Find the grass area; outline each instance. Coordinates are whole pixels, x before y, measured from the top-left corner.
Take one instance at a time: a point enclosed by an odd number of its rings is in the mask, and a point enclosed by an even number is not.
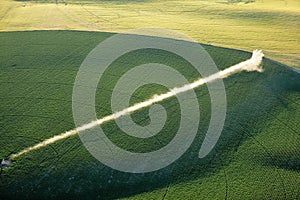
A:
[[[21,1],[4,0],[0,2],[0,10],[2,14],[0,24],[0,31],[29,30],[84,30],[114,32],[121,32],[130,29],[148,27],[156,27],[172,29],[183,33],[193,38],[200,43],[209,43],[213,45],[250,51],[257,48],[263,49],[268,57],[294,67],[299,68],[299,60],[300,56],[299,47],[299,22],[300,6],[298,0],[260,0],[250,3],[229,3],[225,0],[190,0],[186,1],[172,0],[157,1],[159,0],[130,1],[88,0],[84,1],[70,0],[58,0],[56,5],[55,0],[35,1]]]
[[[240,73],[224,80],[227,94],[228,107],[225,125],[222,135],[213,152],[204,159],[198,159],[198,152],[210,120],[210,100],[206,86],[195,89],[201,110],[201,120],[197,136],[188,151],[178,160],[170,166],[155,172],[143,174],[124,173],[110,169],[97,161],[86,151],[77,135],[25,155],[15,160],[12,167],[4,169],[0,178],[0,199],[13,199],[26,198],[30,199],[83,198],[91,198],[112,199],[116,198],[139,199],[270,199],[298,199],[300,195],[299,187],[300,181],[300,137],[299,133],[300,107],[300,74],[281,64],[265,58],[263,64],[265,73]],[[5,51],[0,51],[0,147],[0,157],[4,157],[12,151],[19,151],[42,140],[74,128],[72,113],[72,88],[79,67],[84,58],[99,42],[113,34],[108,33],[65,31],[34,31],[32,32],[14,32],[0,33],[0,44]],[[168,52],[158,50],[148,49],[130,53],[120,58],[110,66],[99,83],[96,98],[97,112],[98,118],[110,113],[110,97],[113,87],[120,76],[136,65],[151,61],[168,65],[180,71],[187,79],[192,80],[200,76],[187,62]],[[129,137],[119,129],[114,122],[104,125],[103,129],[110,139],[123,148],[134,151],[151,151],[159,148],[172,139],[174,130],[178,127],[179,106],[175,97],[160,104],[167,108],[169,120],[161,132],[154,137],[141,141]],[[222,69],[249,58],[251,53],[212,46],[204,46],[221,70]],[[167,89],[154,83],[140,88],[131,99],[132,103],[150,96],[158,91],[162,92]],[[147,116],[148,108],[131,115],[136,122],[143,125],[150,122]]]

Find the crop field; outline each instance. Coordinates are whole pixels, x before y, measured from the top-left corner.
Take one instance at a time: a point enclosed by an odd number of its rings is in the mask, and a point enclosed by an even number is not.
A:
[[[262,63],[265,71],[261,73],[253,72],[241,72],[224,80],[227,96],[228,107],[224,130],[213,152],[203,159],[198,159],[198,152],[208,126],[210,117],[210,100],[206,86],[195,89],[201,110],[201,121],[197,135],[192,145],[184,155],[170,166],[154,172],[139,174],[126,173],[111,169],[92,157],[82,144],[78,136],[74,136],[23,155],[14,160],[12,167],[4,168],[0,177],[0,199],[18,199],[22,198],[35,199],[79,198],[122,199],[274,199],[300,199],[300,167],[300,124],[300,74],[285,65],[265,58]],[[86,55],[100,42],[114,34],[112,33],[69,31],[27,31],[0,33],[1,50],[0,55],[0,128],[0,154],[3,158],[12,152],[16,152],[65,131],[75,128],[72,115],[72,89],[78,69]],[[188,62],[172,53],[155,49],[145,49],[128,53],[114,62],[103,75],[98,85],[96,96],[97,117],[102,117],[111,113],[110,103],[112,91],[117,80],[132,67],[145,63],[154,62],[168,65],[179,71],[191,82],[200,76]],[[113,142],[124,149],[139,152],[146,152],[161,148],[174,137],[174,129],[178,128],[180,107],[176,98],[171,98],[161,103],[167,110],[168,119],[164,128],[154,137],[144,140],[130,137],[121,131],[113,121],[102,126],[105,133]],[[249,58],[252,54],[242,51],[204,45],[220,70]],[[137,89],[129,103],[134,104],[155,94],[167,91],[165,87],[154,84],[149,84]],[[132,119],[142,126],[150,123],[148,115],[149,107],[132,114]]]
[[[300,15],[300,0],[107,0],[0,0],[0,163],[0,199],[160,199],[164,200],[207,199],[300,199],[300,51],[299,47]],[[102,74],[95,88],[78,84],[83,89],[82,102],[74,100],[74,90],[79,71],[92,81],[96,72],[91,68],[80,71],[82,65],[89,54],[98,44],[117,35],[132,35],[128,30],[141,28],[159,28],[176,31],[191,38],[190,45],[201,44],[221,71],[250,58],[254,49],[262,49],[265,55],[261,65],[265,71],[241,71],[223,79],[226,95],[226,114],[225,123],[220,137],[210,153],[203,158],[199,158],[199,151],[211,126],[214,107],[211,90],[219,92],[220,88],[210,88],[208,83],[193,89],[199,106],[200,118],[193,142],[182,156],[169,165],[154,171],[142,173],[130,173],[108,166],[94,157],[86,147],[81,136],[89,131],[85,130],[49,144],[44,141],[79,127],[74,114],[74,103],[83,116],[94,106],[97,120],[116,113],[112,102],[115,94],[126,94],[131,91],[118,90],[119,81],[139,66],[147,66],[151,70],[141,76],[132,77],[125,83],[129,87],[159,73],[149,63],[161,66],[168,66],[176,71],[190,84],[202,77],[189,60],[174,52],[156,48],[146,48],[130,51],[115,59]],[[100,125],[104,134],[116,146],[129,152],[147,153],[162,149],[174,140],[184,118],[182,102],[178,95],[128,114],[133,122],[123,126],[115,119]],[[157,83],[150,83],[137,88],[129,97],[129,107],[173,89]],[[134,136],[136,124],[151,134],[150,125],[159,127],[158,122],[165,117],[165,122],[157,134],[146,138]],[[163,36],[145,30],[137,37],[164,40]],[[131,49],[124,40],[111,49]],[[86,101],[89,91],[96,90],[94,101]],[[12,166],[4,167],[2,158],[12,158]],[[169,41],[186,42],[168,32]],[[42,147],[14,156],[37,144],[43,144]],[[155,107],[165,108],[165,116],[156,113]],[[95,60],[106,60],[114,55],[108,54]],[[190,125],[194,123],[193,114],[188,113]],[[147,157],[141,167],[152,164]],[[190,57],[196,57],[188,48],[185,53]],[[178,143],[175,150],[167,156],[184,147]],[[119,97],[118,101],[121,105],[127,101]],[[160,74],[159,79],[171,79]],[[104,51],[113,52],[108,45]],[[193,134],[191,129],[185,133]]]
[[[126,30],[135,28],[154,27],[165,28],[175,30],[183,33],[193,38],[198,42],[206,44],[250,51],[257,48],[263,49],[266,55],[270,58],[283,63],[287,65],[299,68],[300,64],[299,39],[299,28],[300,4],[298,0],[258,0],[254,1],[248,0],[244,0],[240,3],[236,0],[188,0],[183,1],[177,0],[166,0],[162,1],[154,0],[115,0],[111,1],[107,0],[22,0],[15,1],[11,0],[1,0],[0,5],[0,10],[2,14],[0,17],[0,31],[33,30],[78,30],[108,32],[122,32]]]

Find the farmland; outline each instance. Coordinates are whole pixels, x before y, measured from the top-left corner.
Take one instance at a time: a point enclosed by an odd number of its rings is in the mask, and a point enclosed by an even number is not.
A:
[[[222,70],[250,58],[253,49],[262,49],[265,55],[262,64],[264,72],[242,72],[234,74],[223,80],[226,92],[226,119],[221,136],[212,151],[204,158],[198,158],[199,150],[211,123],[213,100],[208,85],[194,89],[200,112],[200,120],[195,139],[185,153],[173,163],[164,168],[149,173],[129,173],[116,170],[105,165],[95,158],[85,147],[79,135],[72,136],[14,158],[11,167],[1,168],[0,179],[0,199],[171,199],[300,199],[300,58],[299,40],[300,22],[300,0],[111,0],[0,0],[0,159],[42,142],[47,139],[78,127],[74,115],[74,85],[81,65],[89,53],[100,43],[118,34],[123,34],[132,29],[147,28],[158,28],[174,30],[191,38],[191,44],[200,43],[212,58],[218,69]],[[169,66],[178,72],[191,83],[202,76],[189,62],[175,53],[160,49],[146,48],[128,52],[114,60],[103,73],[96,87],[95,104],[96,117],[100,119],[113,113],[112,101],[114,92],[121,94],[129,92],[115,90],[119,80],[137,66],[152,63]],[[152,152],[163,148],[174,139],[182,121],[181,104],[178,97],[171,97],[157,104],[165,108],[166,120],[164,125],[156,135],[146,138],[134,137],[119,127],[115,120],[101,125],[102,130],[112,143],[124,150],[140,153]],[[154,83],[142,85],[135,90],[129,100],[130,106],[145,100],[156,94],[166,93],[170,88]],[[129,115],[134,122],[144,128],[154,123],[152,107],[146,107]],[[76,103],[83,114],[92,106],[80,101]],[[138,37],[163,39],[145,31]],[[94,76],[94,70],[87,70],[83,72],[88,79]],[[135,77],[127,82],[129,86],[135,81],[142,81],[143,77]],[[172,41],[182,41],[171,34]],[[112,48],[120,49],[121,43]],[[152,163],[148,158],[144,165]],[[156,73],[153,69],[148,77]],[[193,55],[188,49],[185,54]],[[83,87],[88,92],[91,88]],[[119,102],[125,101],[120,97]],[[170,78],[158,76],[162,79]]]
[[[0,1],[0,10],[3,15],[1,16],[0,31],[33,30],[78,30],[108,32],[122,32],[129,29],[137,28],[152,27],[167,28],[181,32],[193,38],[197,42],[230,48],[239,49],[250,51],[257,48],[264,50],[266,55],[270,58],[283,63],[287,65],[299,68],[299,61],[300,55],[299,48],[299,18],[300,8],[298,0],[257,0],[251,3],[227,3],[232,1],[197,0],[181,1],[169,0],[159,1],[155,0],[143,1],[124,1],[86,0],[82,1],[76,0],[21,0],[17,1],[7,0]]]
[[[213,152],[203,159],[198,159],[198,151],[207,129],[210,117],[210,100],[206,86],[196,89],[202,117],[197,135],[192,145],[182,157],[170,166],[155,172],[140,174],[133,174],[116,171],[102,164],[90,155],[81,142],[78,136],[71,137],[22,156],[15,160],[12,167],[3,169],[0,179],[0,199],[39,198],[91,198],[112,199],[116,198],[133,199],[235,199],[276,199],[280,198],[295,199],[300,198],[299,183],[300,137],[299,133],[300,85],[300,75],[289,67],[269,59],[264,59],[263,64],[265,71],[261,73],[253,72],[242,72],[224,80],[228,102],[226,122],[222,135]],[[113,34],[105,32],[61,31],[50,31],[0,32],[1,51],[0,56],[0,114],[0,154],[3,158],[11,152],[17,152],[50,137],[74,128],[72,113],[72,89],[78,69],[86,55],[99,43]],[[128,53],[114,62],[104,74],[98,85],[96,96],[96,104],[97,118],[111,113],[110,104],[112,90],[120,76],[135,66],[151,62],[166,64],[179,71],[191,82],[200,76],[187,61],[169,52],[151,49],[146,49]],[[162,131],[154,137],[143,141],[128,136],[120,130],[114,121],[102,126],[103,130],[112,141],[124,149],[138,152],[151,151],[162,147],[172,139],[179,122],[179,106],[175,97],[161,103],[167,110],[168,120]],[[249,58],[251,54],[247,52],[208,45],[204,45],[220,70]],[[131,99],[131,104],[147,98],[155,93],[166,92],[167,88],[154,84],[148,84],[136,91]],[[133,120],[142,125],[149,124],[148,108],[132,114]]]

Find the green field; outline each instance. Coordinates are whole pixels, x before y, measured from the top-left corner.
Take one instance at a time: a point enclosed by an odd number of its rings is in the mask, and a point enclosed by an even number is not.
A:
[[[47,30],[76,30],[106,32],[121,32],[137,28],[162,28],[171,29],[182,33],[192,38],[196,41],[200,43],[249,51],[256,49],[262,49],[267,56],[272,59],[296,68],[300,68],[299,32],[300,5],[299,0],[256,0],[251,3],[246,3],[248,0],[238,3],[227,3],[236,1],[234,0],[165,0],[161,1],[157,0],[57,0],[57,5],[55,0],[30,0],[26,1],[0,0],[0,31]]]
[[[285,65],[265,58],[263,64],[265,71],[261,73],[253,72],[244,72],[236,74],[224,80],[228,102],[226,122],[222,135],[213,151],[204,159],[198,159],[198,152],[208,126],[210,117],[210,100],[206,86],[196,89],[201,111],[201,120],[198,133],[192,145],[182,157],[170,166],[155,172],[143,174],[133,174],[121,172],[108,168],[92,157],[84,147],[77,135],[24,155],[15,160],[12,167],[4,169],[0,177],[0,199],[51,199],[64,198],[68,199],[87,198],[113,199],[117,198],[140,199],[300,199],[300,132],[300,74]],[[111,33],[68,31],[30,31],[0,33],[1,50],[0,55],[0,158],[12,152],[17,152],[50,137],[74,128],[72,113],[72,94],[73,84],[79,67],[86,56],[99,42],[112,35]],[[147,49],[129,53],[115,61],[104,74],[98,85],[96,100],[97,117],[101,117],[111,113],[110,104],[112,89],[118,79],[126,72],[135,66],[145,63],[154,62],[168,65],[179,71],[191,82],[200,76],[187,61],[169,52],[159,50]],[[167,109],[168,121],[162,131],[154,137],[142,141],[128,136],[120,130],[114,122],[103,125],[103,129],[110,139],[124,149],[139,152],[152,151],[166,145],[172,138],[179,121],[179,106],[175,97],[161,103]],[[205,45],[206,49],[214,60],[220,70],[247,59],[252,55],[248,52]],[[152,96],[154,93],[165,92],[167,88],[154,84],[150,84],[140,88],[131,99],[132,104]],[[149,124],[148,108],[132,114],[133,120],[142,125]]]

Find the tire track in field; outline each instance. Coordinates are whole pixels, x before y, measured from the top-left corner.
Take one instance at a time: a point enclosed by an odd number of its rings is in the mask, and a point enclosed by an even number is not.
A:
[[[273,161],[274,160],[273,157],[267,147],[266,147],[254,137],[256,136],[244,130],[245,129],[249,130],[252,127],[244,127],[249,125],[246,124],[245,126],[241,126],[241,124],[239,124],[241,128],[240,130],[245,134],[249,136],[252,139],[260,146],[261,146],[263,150],[267,153],[268,157]],[[287,199],[287,192],[286,187],[284,183],[284,180],[280,172],[276,170],[276,174],[277,174],[279,178],[279,182],[280,181],[283,188],[284,195],[284,199]],[[264,114],[269,114],[267,113],[266,113]],[[274,162],[273,164],[275,164]]]
[[[15,6],[13,5],[11,6],[9,6],[3,13],[0,17],[0,23],[8,14]]]

